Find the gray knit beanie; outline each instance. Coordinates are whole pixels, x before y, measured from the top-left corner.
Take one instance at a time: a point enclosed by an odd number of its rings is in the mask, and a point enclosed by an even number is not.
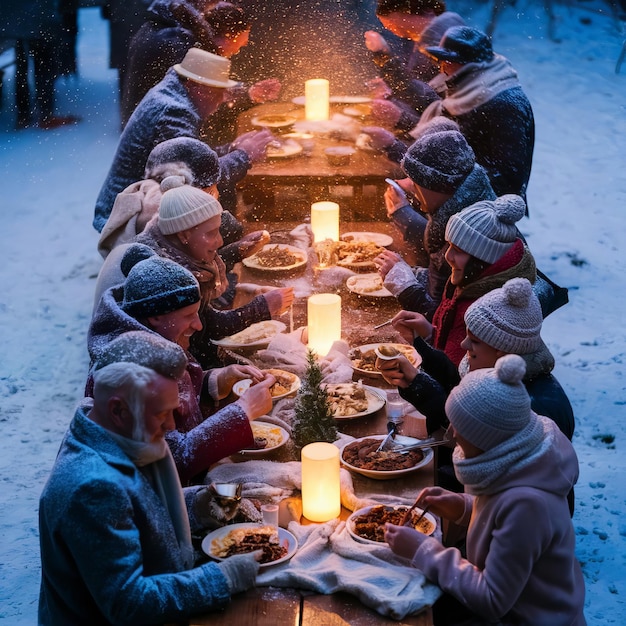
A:
[[[442,115],[438,115],[427,122],[418,124],[409,134],[416,140],[420,139],[424,135],[436,132],[455,131],[461,132],[458,123],[447,117]]]
[[[150,153],[146,162],[144,178],[155,178],[162,179],[170,175],[189,173],[187,182],[196,187],[203,188],[212,186],[219,181],[220,173],[220,165],[218,155],[205,142],[189,137],[177,137],[159,143]]]
[[[508,251],[520,235],[515,225],[525,214],[526,206],[523,199],[518,195],[508,194],[500,197],[493,201],[480,201],[466,208],[451,217],[447,223],[445,237],[447,241],[474,257],[491,264],[498,260]]]
[[[200,298],[200,290],[198,282],[191,272],[173,261],[156,256],[139,261],[129,272],[123,287],[124,294],[121,309],[129,315],[138,319],[169,313],[199,302]]]
[[[213,217],[220,216],[223,210],[218,200],[198,188],[183,184],[179,186],[170,187],[162,196],[159,208],[159,228],[164,235],[172,234],[195,227]],[[176,177],[172,176],[164,180],[162,184],[176,183],[178,178],[178,183],[182,183],[182,177]]]
[[[483,451],[487,451],[505,441],[526,427],[537,416],[532,412],[530,398],[522,381],[526,370],[525,362],[519,355],[509,354],[498,359],[494,368],[484,368],[473,371],[464,376],[458,386],[451,391],[446,402],[445,411],[455,431],[462,437]]]
[[[475,301],[467,310],[464,318],[467,329],[479,339],[495,349],[512,354],[528,354],[536,351],[543,344],[540,334],[543,318],[540,303],[533,291],[531,283],[525,278],[513,278],[505,283],[502,287],[492,290]]]
[[[452,130],[438,131],[433,129],[433,132],[426,132],[409,147],[401,163],[402,168],[414,183],[426,189],[440,193],[453,194],[473,169],[475,164],[475,155],[465,138],[460,132]]]

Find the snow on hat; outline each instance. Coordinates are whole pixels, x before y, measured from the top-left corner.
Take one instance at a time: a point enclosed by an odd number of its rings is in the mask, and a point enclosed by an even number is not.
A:
[[[161,185],[175,184],[162,194],[159,209],[159,228],[164,235],[173,234],[196,226],[213,217],[220,216],[223,211],[221,204],[211,195],[193,186],[181,184],[182,178],[173,176],[165,179]]]
[[[440,193],[453,194],[473,169],[475,164],[475,156],[473,151],[462,134],[456,130],[442,131],[433,130],[424,134],[409,147],[402,161],[401,166],[414,183],[426,189]]]
[[[427,122],[419,124],[408,134],[416,140],[427,134],[434,132],[452,131],[451,130],[460,132],[460,128],[457,122],[443,115],[437,115]]]
[[[466,26],[455,26],[446,30],[438,46],[432,46],[426,47],[426,52],[438,60],[463,64],[484,62],[492,59],[494,54],[490,38],[483,32],[475,28]]]
[[[532,288],[531,283],[525,278],[513,278],[505,283],[502,287],[492,290],[475,301],[467,310],[464,318],[467,329],[480,340],[500,351],[513,354],[528,354],[538,350],[543,343],[540,334],[543,318],[540,303]]]
[[[173,65],[173,68],[179,75],[201,84],[212,87],[223,88],[231,88],[239,84],[235,81],[229,79],[231,63],[229,59],[206,51],[199,48],[192,47],[188,50],[181,63]]]
[[[191,185],[202,188],[209,187],[217,183],[220,176],[220,166],[218,155],[205,142],[189,137],[176,137],[162,142],[153,148],[148,157],[146,164],[144,178],[163,178],[171,174],[180,174],[188,171],[191,175],[191,179],[186,181]]]
[[[121,308],[129,315],[137,319],[166,314],[196,303],[200,300],[200,290],[198,282],[191,272],[173,261],[155,255],[140,261],[131,268],[124,283],[123,290],[124,294]]]
[[[184,350],[176,344],[157,334],[145,331],[131,331],[122,334],[106,345],[95,361],[93,371],[96,371],[114,363],[133,363],[153,370],[163,376],[176,380],[182,376],[187,366],[188,361]]]
[[[525,214],[526,205],[521,197],[511,194],[506,194],[493,201],[480,201],[464,209],[450,218],[447,224],[445,236],[446,240],[472,256],[488,263],[493,263],[502,257],[509,249],[520,235],[515,225]]]
[[[138,243],[131,244],[124,254],[120,262],[120,268],[125,277],[126,277],[134,265],[141,261],[156,255],[155,251],[147,245]]]
[[[526,370],[525,361],[518,355],[511,354],[500,357],[493,368],[485,368],[476,370],[465,375],[457,387],[451,391],[446,402],[445,411],[455,431],[462,437],[481,450],[486,451],[505,441],[526,427],[537,416],[532,412],[530,398],[522,381]]]

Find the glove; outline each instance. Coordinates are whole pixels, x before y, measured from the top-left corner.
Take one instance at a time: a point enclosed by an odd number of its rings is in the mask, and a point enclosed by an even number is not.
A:
[[[227,580],[229,590],[231,595],[244,591],[254,586],[257,574],[259,570],[259,564],[254,556],[262,551],[257,551],[249,554],[236,555],[229,557],[216,565],[220,570]]]

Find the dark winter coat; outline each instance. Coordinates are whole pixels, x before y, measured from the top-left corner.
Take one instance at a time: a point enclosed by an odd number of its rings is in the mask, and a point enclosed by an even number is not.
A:
[[[104,0],[102,9],[103,15],[110,21],[109,32],[109,67],[119,69],[123,71],[126,66],[129,45],[132,37],[140,27],[147,17],[147,10],[151,0]]]
[[[445,255],[448,245],[445,239],[445,229],[450,217],[476,202],[484,200],[495,200],[496,196],[482,167],[477,164],[459,187],[454,195],[432,214],[428,214],[423,239],[425,251],[428,255],[429,264],[427,269],[417,268],[418,275],[412,284],[408,284],[396,297],[405,310],[420,312],[430,320],[441,299],[445,284],[450,275],[451,268],[445,259]],[[407,206],[399,209],[392,214],[392,220],[403,233],[405,241],[410,244],[419,236],[413,227],[414,220],[420,217],[413,208]]]
[[[133,183],[144,179],[145,165],[149,154],[156,145],[168,139],[183,136],[200,139],[199,130],[202,121],[190,99],[186,89],[177,73],[171,68],[161,82],[151,89],[134,112],[122,134],[110,169],[97,199],[93,224],[97,231],[101,231],[110,214],[117,195]],[[243,178],[252,165],[246,151],[236,149],[227,153],[228,147],[214,148],[220,155],[221,181],[228,185],[232,185]]]
[[[189,352],[189,362],[186,373],[179,382],[179,406],[174,412],[176,429],[167,433],[166,438],[172,452],[182,484],[200,481],[208,468],[217,461],[243,449],[250,449],[253,445],[253,436],[247,415],[238,404],[228,404],[212,415],[206,380],[207,374]],[[125,313],[120,307],[123,297],[123,288],[118,286],[107,290],[102,297],[94,313],[88,332],[88,351],[93,362],[104,347],[123,333],[136,330],[154,332],[134,318]],[[91,386],[89,380],[87,387],[88,394]]]
[[[496,262],[488,266],[477,280],[463,287],[456,287],[448,281],[445,287],[442,299],[433,317],[433,330],[432,343],[434,347],[444,351],[454,364],[458,365],[465,353],[460,344],[466,336],[464,317],[466,310],[473,302],[486,293],[501,286],[510,279],[517,277],[526,278],[533,284],[536,279],[536,266],[533,256],[519,238],[510,249]]]
[[[39,607],[39,625],[83,624],[151,624],[183,621],[193,613],[206,612],[226,603],[230,596],[227,580],[213,562],[187,571],[169,512],[147,478],[134,464],[105,430],[89,419],[84,408],[79,408],[74,416],[40,500],[39,516],[42,574]]]

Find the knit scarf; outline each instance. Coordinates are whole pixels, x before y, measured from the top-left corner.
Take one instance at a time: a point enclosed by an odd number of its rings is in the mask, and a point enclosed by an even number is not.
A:
[[[175,246],[163,235],[158,226],[158,216],[155,216],[148,224],[143,232],[137,237],[136,241],[147,245],[156,251],[158,255],[169,259],[184,267],[194,274],[200,285],[203,302],[208,302],[221,296],[228,286],[225,264],[217,253],[213,262],[205,263],[197,261]]]
[[[193,566],[194,556],[188,515],[184,497],[177,471],[170,449],[165,440],[155,443],[146,443],[130,439],[109,431],[109,435],[115,440],[118,445],[147,478],[169,513],[174,529],[185,568],[189,569]]]
[[[473,495],[484,495],[498,492],[500,485],[507,482],[507,478],[528,466],[542,456],[548,453],[553,444],[556,428],[553,422],[547,418],[532,413],[530,423],[519,432],[495,447],[475,457],[466,459],[461,448],[457,445],[453,453],[453,462],[457,478],[465,487],[466,493]]]
[[[479,63],[468,63],[446,80],[447,89],[445,99],[433,102],[428,106],[422,115],[418,126],[422,126],[436,116],[444,114],[454,117],[464,115],[476,109],[492,99],[500,93],[520,85],[516,72],[506,57],[496,54],[491,61]]]

